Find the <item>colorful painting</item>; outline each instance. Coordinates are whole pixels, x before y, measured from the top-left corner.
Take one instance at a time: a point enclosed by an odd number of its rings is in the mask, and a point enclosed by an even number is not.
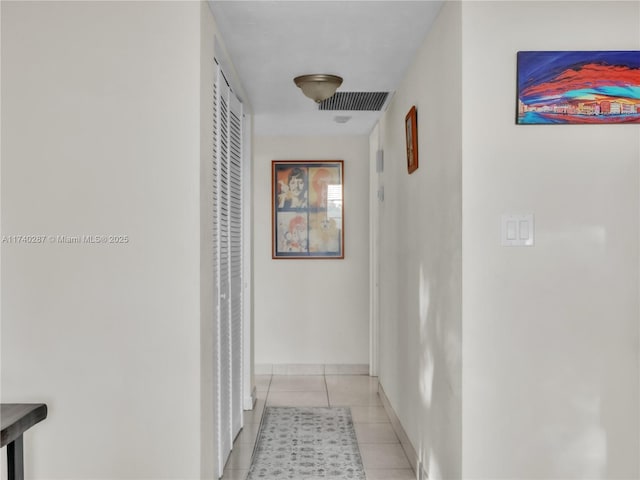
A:
[[[272,161],[272,188],[273,246],[272,259],[301,259],[344,258],[343,243],[343,160],[333,161]]]
[[[517,54],[517,77],[518,87],[517,124],[589,124],[640,123],[640,51],[522,51]]]

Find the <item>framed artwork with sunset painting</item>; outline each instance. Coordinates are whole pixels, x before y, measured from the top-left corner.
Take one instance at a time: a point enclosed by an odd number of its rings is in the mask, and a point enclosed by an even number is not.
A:
[[[640,51],[519,51],[517,55],[517,124],[593,124],[640,123]]]
[[[343,178],[343,160],[298,161],[294,160],[273,160],[272,165],[272,259],[344,259]]]

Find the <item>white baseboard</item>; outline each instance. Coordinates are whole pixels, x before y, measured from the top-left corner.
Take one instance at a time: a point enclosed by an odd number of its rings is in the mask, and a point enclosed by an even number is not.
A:
[[[390,403],[381,384],[378,382],[378,392],[385,410],[390,419],[392,427],[399,439],[402,447],[412,467],[414,472],[418,472],[420,467],[419,457],[418,456],[415,448],[410,441],[404,429]]]
[[[273,373],[273,365],[271,364],[255,364],[254,367],[254,375],[272,375]]]
[[[369,364],[256,364],[254,367],[254,374],[257,375],[368,375],[369,371]]]
[[[273,375],[324,375],[324,365],[304,364],[273,364]]]
[[[255,386],[254,386],[250,395],[249,396],[245,396],[243,404],[243,409],[246,410],[253,410],[254,407],[257,400],[257,390]]]
[[[325,375],[369,375],[369,364],[326,364],[325,367]]]

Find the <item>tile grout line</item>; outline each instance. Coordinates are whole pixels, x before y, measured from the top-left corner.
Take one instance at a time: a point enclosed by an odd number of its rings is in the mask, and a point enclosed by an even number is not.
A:
[[[268,399],[270,394],[270,390],[273,379],[273,375],[274,374],[270,375],[269,382],[266,390],[265,399],[265,403],[264,408],[266,409]],[[264,414],[264,411],[263,412]]]
[[[267,387],[267,393],[265,397],[265,408],[266,406],[266,400],[270,393],[270,389],[273,379],[273,374],[271,374],[269,379],[269,383]]]
[[[325,386],[325,390],[327,398],[327,404],[329,408],[331,408],[331,404],[328,390],[328,386],[326,378],[326,374],[327,373],[323,374],[323,378]]]

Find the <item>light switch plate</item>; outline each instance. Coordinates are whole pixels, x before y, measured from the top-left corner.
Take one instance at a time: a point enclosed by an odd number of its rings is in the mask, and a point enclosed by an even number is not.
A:
[[[534,246],[534,214],[502,214],[501,245],[506,246]]]
[[[427,480],[428,478],[424,469],[423,463],[419,461],[418,466],[418,477],[417,475],[418,480]]]
[[[384,155],[383,150],[378,150],[376,153],[376,172],[379,173],[383,173],[384,169]]]

